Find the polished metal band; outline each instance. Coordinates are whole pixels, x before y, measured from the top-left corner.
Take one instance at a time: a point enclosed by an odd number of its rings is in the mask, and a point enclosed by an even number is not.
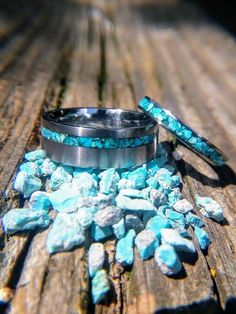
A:
[[[155,132],[159,129],[157,123],[147,115],[141,112],[121,109],[87,107],[83,107],[79,108],[71,108],[54,110],[46,112],[42,114],[41,123],[42,126],[57,132],[70,135],[86,137],[126,138],[137,137],[156,133]]]
[[[120,109],[98,108],[88,107],[90,108],[76,108],[55,110],[47,112],[42,115],[41,124],[42,128],[46,128],[49,132],[52,131],[52,137],[48,138],[42,134],[41,138],[41,142],[49,158],[55,161],[64,163],[72,166],[90,168],[126,168],[140,165],[149,161],[155,157],[157,148],[158,124],[146,115],[140,112]],[[72,140],[82,140],[93,139],[102,141],[107,140],[109,145],[109,139],[120,139],[131,140],[135,147],[123,147],[115,148],[111,146],[107,148],[99,147],[86,147],[82,145],[74,145]],[[146,136],[151,136],[152,142],[139,142]],[[67,144],[61,141],[61,139],[70,136],[71,143]],[[60,137],[53,140],[53,136]],[[139,144],[135,144],[135,138]]]
[[[151,160],[155,157],[157,146],[157,139],[155,139],[153,143],[133,148],[104,149],[78,147],[66,145],[54,142],[48,140],[41,136],[41,143],[43,147],[46,151],[49,158],[55,161],[63,163],[69,165],[78,167],[93,168],[99,168],[103,169],[108,168],[127,168],[141,165]]]

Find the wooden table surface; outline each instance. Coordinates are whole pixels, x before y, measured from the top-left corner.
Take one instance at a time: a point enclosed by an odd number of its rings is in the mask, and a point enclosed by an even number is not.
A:
[[[113,283],[112,292],[102,305],[91,306],[86,265],[86,248],[79,248],[73,251],[49,256],[45,250],[45,242],[48,231],[26,233],[10,237],[0,234],[0,297],[7,287],[13,298],[0,308],[0,313],[29,314],[122,313],[220,313],[224,311],[230,314],[236,312],[236,232],[235,179],[236,161],[235,157],[236,141],[236,44],[232,36],[204,15],[202,11],[190,2],[173,0],[129,0],[34,1],[34,5],[25,0],[19,0],[17,8],[10,7],[10,2],[4,1],[9,10],[0,10],[0,194],[2,215],[13,206],[18,207],[23,205],[18,193],[12,191],[12,183],[18,166],[24,153],[39,146],[39,128],[41,111],[53,108],[79,106],[111,106],[130,109],[135,108],[140,97],[146,94],[162,102],[198,131],[216,143],[230,158],[228,165],[221,168],[213,168],[179,144],[176,149],[184,154],[184,160],[177,164],[184,183],[183,193],[192,202],[196,193],[205,196],[211,196],[224,207],[226,221],[221,225],[205,218],[206,229],[213,241],[206,256],[198,249],[198,259],[194,265],[184,263],[187,277],[178,279],[167,278],[160,272],[153,259],[142,262],[136,252],[134,266],[131,271],[125,271],[114,262],[114,241],[106,243],[109,259],[109,275]],[[160,137],[160,141],[173,140],[163,130]]]

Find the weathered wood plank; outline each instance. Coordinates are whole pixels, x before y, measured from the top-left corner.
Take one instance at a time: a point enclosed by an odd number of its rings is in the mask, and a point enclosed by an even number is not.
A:
[[[185,180],[193,198],[195,194],[210,195],[224,205],[227,220],[230,220],[231,224],[228,226],[221,226],[215,223],[205,219],[207,230],[211,235],[213,242],[208,251],[207,260],[210,267],[216,270],[217,274],[215,279],[220,297],[220,301],[223,308],[227,308],[229,301],[232,307],[232,298],[234,298],[236,286],[235,285],[235,254],[232,248],[235,244],[235,234],[234,230],[235,220],[232,215],[233,207],[233,203],[229,204],[224,195],[224,190],[218,187],[218,189],[204,186],[202,184],[202,173],[209,172],[217,177],[217,173],[207,167],[203,161],[197,160],[193,154],[184,149],[184,153],[189,159],[188,163],[199,169],[194,171],[194,179],[192,178],[193,174],[191,170],[191,166],[185,166],[186,175]],[[191,65],[185,63],[186,59],[180,61],[180,54],[182,51],[180,46],[176,47],[170,52],[170,45],[162,42],[162,48],[160,48],[158,37],[155,37],[156,47],[156,52],[160,61],[163,66],[158,68],[164,80],[168,82],[165,99],[168,99],[169,108],[179,113],[187,121],[193,125],[197,116],[198,126],[203,129],[205,134],[209,136],[211,132],[215,131],[211,128],[205,128],[205,124],[209,124],[209,117],[204,118],[201,110],[205,111],[198,101],[198,106],[193,105],[197,92],[194,93],[194,96],[182,91],[182,84],[191,90],[189,76],[181,77],[182,68],[184,63],[184,71],[190,71]],[[183,105],[183,100],[191,105],[191,110],[186,110]],[[200,88],[197,93],[202,96]],[[175,76],[171,75],[173,73],[179,73]],[[173,60],[178,60],[178,63],[174,63]],[[169,54],[168,62],[165,61]],[[215,185],[217,187],[217,179]]]
[[[34,41],[13,67],[6,70],[1,83],[2,95],[2,123],[4,127],[1,156],[2,164],[2,192],[11,188],[11,178],[25,148],[37,142],[34,129],[38,130],[38,118],[43,105],[47,108],[79,106],[116,106],[132,109],[139,98],[145,94],[163,101],[181,117],[207,136],[213,138],[234,157],[235,151],[233,140],[234,129],[227,130],[225,122],[232,126],[234,122],[233,101],[234,89],[233,85],[234,77],[233,65],[231,63],[231,75],[225,82],[221,79],[214,80],[214,76],[224,71],[222,64],[224,48],[220,53],[214,53],[213,44],[209,44],[202,55],[195,45],[200,42],[202,34],[192,39],[180,19],[185,20],[184,12],[190,12],[187,23],[191,23],[191,11],[186,10],[176,13],[178,1],[148,1],[141,0],[125,2],[85,1],[73,3],[71,8],[63,4],[64,15],[58,31],[59,13],[43,28],[38,43]],[[235,229],[234,207],[236,191],[232,184],[235,184],[235,177],[229,167],[216,171],[180,145],[179,148],[185,155],[185,161],[178,163],[184,182],[184,193],[190,200],[197,193],[204,195],[211,195],[225,206],[226,217],[229,223],[222,226],[205,219],[206,228],[213,240],[206,258],[199,250],[199,257],[195,265],[184,264],[188,277],[176,280],[167,278],[162,275],[152,259],[142,263],[136,251],[134,267],[130,273],[125,271],[114,262],[114,240],[106,243],[109,275],[113,283],[113,290],[103,304],[93,307],[90,302],[88,278],[86,267],[86,249],[78,248],[74,251],[50,256],[45,252],[45,243],[48,230],[37,233],[32,240],[33,233],[6,239],[6,248],[2,253],[4,257],[1,276],[3,286],[17,287],[9,313],[93,313],[143,313],[180,311],[184,313],[216,313],[219,309],[217,302],[230,313],[235,307]],[[70,30],[69,47],[72,41],[73,53],[67,51],[63,35],[69,25]],[[14,193],[8,191],[8,203],[3,203],[5,211],[14,200]],[[216,270],[216,277],[212,279],[208,267]],[[9,158],[9,169],[3,169],[3,165]],[[161,140],[167,139],[166,133],[161,131]],[[220,108],[228,100],[227,110]],[[212,61],[209,56],[210,52],[215,55]],[[207,24],[204,38],[207,42]],[[227,93],[221,93],[221,88],[227,89]],[[211,35],[216,32],[212,26]],[[46,61],[44,50],[48,51]],[[9,111],[7,104],[13,104]],[[15,138],[20,134],[18,144]],[[19,204],[16,196],[14,204]],[[49,40],[51,49],[46,45]],[[17,76],[21,72],[21,79]],[[216,92],[213,98],[212,91]],[[149,13],[151,18],[147,20]]]
[[[127,307],[128,312],[133,312],[142,313],[147,305],[146,301],[149,305],[148,313],[166,308],[171,311],[176,308],[181,308],[193,304],[198,303],[198,307],[193,305],[192,311],[199,311],[204,309],[208,306],[208,311],[216,311],[216,305],[214,299],[213,287],[211,281],[208,269],[203,256],[200,251],[197,263],[193,266],[184,264],[188,276],[178,281],[169,279],[163,276],[157,268],[154,261],[141,262],[137,253],[135,263],[128,282],[124,284],[127,284],[126,291],[128,290],[126,297]],[[149,64],[145,72],[139,61],[141,56],[147,56],[151,54],[152,48],[150,44],[146,39],[145,32],[140,28],[134,45],[131,39],[137,31],[138,24],[133,17],[132,22],[128,29],[124,26],[120,28],[119,40],[126,44],[126,49],[123,49],[122,56],[126,56],[130,53],[131,57],[128,65],[130,69],[136,69],[136,72],[129,74],[133,79],[134,90],[137,90],[140,96],[144,94],[146,90],[150,89],[149,85],[157,87],[151,92],[158,92],[158,87],[160,90],[160,84],[161,78],[153,72],[155,65],[153,62],[153,57],[148,59]],[[182,291],[176,298],[172,294],[173,291]],[[123,18],[119,25],[126,25],[124,17],[125,13],[121,15]],[[202,285],[202,290],[196,289],[197,285]],[[129,15],[126,17],[127,21],[130,17]],[[203,282],[203,277],[206,280]],[[208,303],[207,306],[204,302]]]
[[[57,66],[62,50],[59,49],[64,38],[66,27],[57,32],[58,36],[53,41],[52,39],[57,29],[57,21],[51,18],[47,32],[39,40],[37,47],[37,56],[31,64],[31,70],[27,69],[26,83],[22,84],[20,97],[17,98],[11,95],[12,101],[12,117],[11,114],[7,120],[15,119],[15,128],[9,131],[11,132],[3,145],[1,153],[1,197],[4,191],[5,198],[1,200],[1,211],[6,210],[13,205],[15,207],[19,206],[19,198],[15,198],[14,204],[14,193],[10,192],[11,186],[11,179],[13,172],[23,153],[28,143],[32,135],[34,130],[38,125],[41,110],[45,92]],[[9,286],[14,288],[17,282],[20,270],[17,266],[24,260],[25,252],[31,239],[31,234],[24,235],[5,238],[5,247],[1,252],[1,287]],[[25,58],[23,57],[23,63],[18,69],[25,63],[27,58],[32,54],[31,50],[29,55],[27,51]],[[34,137],[34,147],[37,141],[38,135]],[[48,41],[51,43],[50,48],[47,47]],[[14,67],[11,71],[15,75],[14,73],[16,69]],[[45,50],[47,50],[47,58],[45,58]],[[9,79],[13,75],[9,72]],[[57,9],[58,14],[62,9]],[[8,115],[2,117],[6,119]],[[20,78],[20,71],[18,75]]]

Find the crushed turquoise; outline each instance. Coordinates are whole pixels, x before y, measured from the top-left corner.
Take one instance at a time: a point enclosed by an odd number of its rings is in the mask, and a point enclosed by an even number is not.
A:
[[[157,120],[159,124],[163,125],[164,127],[173,133],[176,137],[182,141],[188,146],[194,149],[197,153],[202,154],[210,159],[215,165],[220,166],[226,163],[226,158],[215,149],[214,146],[210,144],[191,129],[189,128],[179,120],[169,113],[168,113],[157,103],[148,97],[143,97],[139,103],[140,108],[144,110],[149,115],[153,118]]]
[[[83,147],[88,148],[97,148],[101,149],[106,148],[127,148],[136,147],[148,144],[153,143],[155,138],[154,134],[142,136],[143,137],[125,138],[100,138],[82,137],[69,135],[56,132],[46,128],[42,127],[41,130],[41,135],[47,139],[54,142],[63,144],[71,146]]]

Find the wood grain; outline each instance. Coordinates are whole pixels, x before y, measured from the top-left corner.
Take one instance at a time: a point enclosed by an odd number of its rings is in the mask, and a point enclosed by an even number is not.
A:
[[[115,241],[106,242],[107,261],[106,265],[112,285],[111,292],[102,304],[93,306],[91,302],[86,262],[89,239],[84,248],[77,248],[73,251],[49,256],[44,248],[48,230],[7,237],[1,233],[0,288],[11,288],[13,293],[12,301],[1,308],[6,313],[16,314],[119,313],[216,313],[221,312],[234,313],[236,306],[236,260],[235,256],[236,236],[235,201],[236,197],[235,180],[235,125],[236,117],[234,108],[236,65],[233,57],[236,51],[236,46],[231,36],[207,18],[200,9],[192,4],[175,0],[139,0],[119,1],[73,0],[60,2],[36,3],[33,12],[34,19],[30,18],[29,11],[23,10],[22,18],[5,22],[0,35],[1,46],[0,53],[0,181],[1,216],[10,208],[23,205],[19,195],[11,189],[17,166],[21,160],[24,152],[39,145],[38,133],[40,113],[46,109],[77,106],[94,106],[117,107],[131,109],[135,108],[140,97],[146,94],[162,102],[202,134],[216,142],[230,157],[229,165],[221,169],[213,168],[178,143],[164,131],[160,132],[160,141],[173,141],[169,147],[182,151],[185,159],[177,163],[184,185],[183,194],[194,203],[194,195],[211,196],[224,206],[226,221],[221,225],[202,217],[212,241],[207,254],[203,255],[198,247],[198,259],[191,263],[184,262],[185,273],[177,279],[166,278],[157,268],[153,259],[143,262],[135,251],[135,262],[131,271],[125,270],[114,261]]]

